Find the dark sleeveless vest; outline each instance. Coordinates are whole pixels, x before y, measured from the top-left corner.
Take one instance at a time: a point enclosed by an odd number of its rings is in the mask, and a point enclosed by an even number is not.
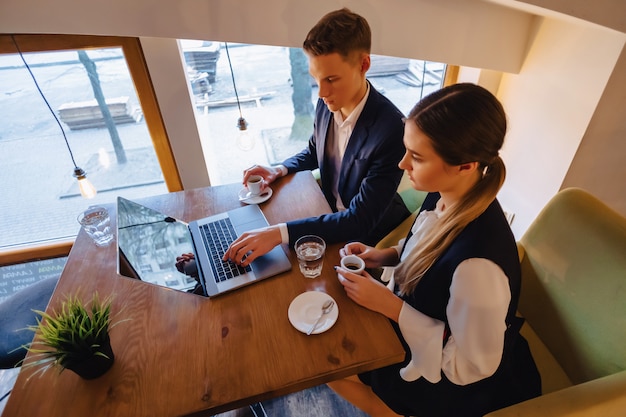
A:
[[[419,283],[414,292],[404,298],[407,303],[427,315],[447,323],[446,309],[450,294],[449,290],[454,272],[458,265],[466,259],[475,258],[482,258],[491,260],[501,268],[509,280],[511,292],[511,302],[506,323],[511,323],[514,318],[520,291],[521,277],[520,263],[517,255],[516,242],[498,202],[495,200],[483,214],[469,224],[426,273]],[[431,193],[426,198],[420,211],[427,211],[434,210],[436,203],[440,197],[438,193]]]

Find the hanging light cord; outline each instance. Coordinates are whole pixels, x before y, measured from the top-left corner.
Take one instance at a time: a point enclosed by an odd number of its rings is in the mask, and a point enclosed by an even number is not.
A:
[[[238,108],[240,116],[240,118],[243,118],[238,94],[235,81],[234,74],[233,70],[229,53],[228,44],[229,43],[225,42],[225,47],[231,75],[233,86],[236,98]]]
[[[11,38],[18,52],[20,57],[29,73],[40,95],[44,101],[53,116],[61,131],[70,155],[70,156],[75,168],[79,168],[76,163],[67,138],[65,131],[62,126],[59,120],[45,96],[42,91],[30,67],[26,61],[17,43],[13,34],[12,33]]]

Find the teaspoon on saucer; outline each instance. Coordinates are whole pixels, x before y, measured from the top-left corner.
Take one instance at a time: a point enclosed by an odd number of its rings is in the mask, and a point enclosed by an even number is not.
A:
[[[334,301],[332,300],[328,300],[322,305],[321,310],[321,312],[314,323],[309,330],[308,329],[307,335],[309,335],[314,331],[322,317],[327,314],[333,309],[334,305]]]
[[[249,191],[245,196],[239,197],[239,201],[246,201],[259,198],[263,198],[267,196],[269,194],[269,190],[257,195],[252,195]]]

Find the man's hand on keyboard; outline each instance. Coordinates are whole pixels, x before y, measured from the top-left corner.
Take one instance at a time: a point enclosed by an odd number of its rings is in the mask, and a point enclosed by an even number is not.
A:
[[[224,255],[223,260],[229,260],[237,264],[244,266],[248,266],[255,259],[267,253],[282,242],[281,234],[278,226],[268,226],[270,227],[255,230],[244,233],[232,243]]]

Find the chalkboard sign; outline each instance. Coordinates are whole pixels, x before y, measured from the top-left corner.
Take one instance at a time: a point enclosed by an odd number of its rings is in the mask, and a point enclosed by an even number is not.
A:
[[[54,277],[59,277],[67,261],[67,257],[51,259],[11,265],[0,267],[0,302],[15,293],[41,280]]]

